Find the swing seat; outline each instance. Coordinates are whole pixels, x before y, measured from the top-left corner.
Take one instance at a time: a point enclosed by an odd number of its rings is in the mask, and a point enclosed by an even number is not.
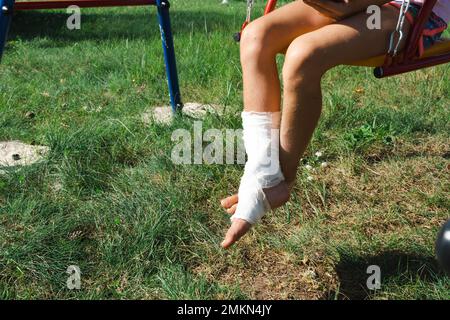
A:
[[[392,61],[392,63],[385,65],[387,55],[382,55],[368,59],[347,63],[347,65],[355,66],[374,67],[374,76],[377,78],[383,78],[404,73],[409,72],[450,62],[450,39],[445,39],[438,42],[426,50],[420,58],[414,58],[414,55],[417,51],[418,41],[422,41],[420,36],[429,17],[437,1],[438,0],[425,0],[425,1],[412,28],[411,33],[408,37],[404,51],[406,58],[402,61]],[[277,0],[268,0],[264,14],[268,14],[275,9]],[[250,21],[250,17],[252,5],[248,5],[254,1],[247,0],[247,19],[241,29],[241,33]],[[400,9],[399,23],[402,18],[402,12]],[[234,38],[239,42],[239,37]]]
[[[429,48],[425,50],[424,54],[421,59],[439,55],[446,54],[450,53],[450,37],[439,41]],[[386,57],[385,55],[381,55],[366,60],[362,60],[350,63],[347,65],[355,66],[378,67],[383,65]]]

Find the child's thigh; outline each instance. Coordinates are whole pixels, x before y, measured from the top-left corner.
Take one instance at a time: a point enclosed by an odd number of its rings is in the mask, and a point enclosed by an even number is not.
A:
[[[296,38],[290,45],[286,54],[286,58],[292,57],[305,56],[309,62],[314,61],[314,64],[324,71],[329,69],[337,65],[350,63],[355,61],[362,60],[387,53],[389,46],[390,35],[395,29],[399,14],[398,10],[391,6],[383,6],[381,12],[381,29],[371,29],[367,28],[367,21],[370,16],[363,12],[343,20],[323,27],[319,29]],[[404,31],[405,39],[410,27],[409,23],[405,21]],[[400,48],[403,48],[404,44],[403,40]]]
[[[253,41],[258,40],[264,42],[265,48],[271,47],[277,52],[285,52],[290,43],[300,35],[316,30],[335,21],[331,18],[326,17],[320,14],[314,9],[308,5],[304,4],[302,0],[298,0],[285,5],[275,10],[269,14],[261,17],[255,20],[244,30],[243,37],[243,41]]]

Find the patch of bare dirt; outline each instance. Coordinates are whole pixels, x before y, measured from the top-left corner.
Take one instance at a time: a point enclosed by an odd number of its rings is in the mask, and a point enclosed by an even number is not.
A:
[[[47,155],[49,151],[49,147],[43,146],[29,145],[19,141],[6,141],[0,142],[0,173],[2,172],[1,168],[12,167],[17,167],[30,165],[38,162],[42,160]]]
[[[251,244],[242,249],[239,261],[239,265],[230,264],[205,267],[205,265],[199,266],[194,270],[209,278],[221,279],[218,282],[231,286],[238,285],[250,299],[273,299],[277,300],[286,299],[322,299],[327,297],[328,291],[325,287],[334,287],[334,276],[329,273],[321,266],[315,264],[308,260],[296,261],[295,257],[291,254],[270,249],[262,250],[255,250],[250,248]]]
[[[225,109],[223,106],[208,104],[196,103],[185,103],[182,109],[182,114],[190,117],[196,119],[201,119],[205,117],[208,113],[213,114],[222,115]],[[151,109],[145,112],[142,116],[142,121],[147,124],[153,122],[167,125],[171,123],[173,119],[173,114],[171,106],[159,106]]]

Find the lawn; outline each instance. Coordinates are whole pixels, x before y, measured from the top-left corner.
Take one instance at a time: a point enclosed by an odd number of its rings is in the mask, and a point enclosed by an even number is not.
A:
[[[142,122],[142,114],[154,107],[169,104],[161,46],[154,7],[91,9],[83,10],[81,30],[71,31],[66,28],[67,15],[63,10],[16,13],[0,73],[0,141],[14,140],[49,146],[51,151],[44,162],[0,175],[0,298],[5,299],[270,299],[450,299],[450,279],[440,270],[434,257],[434,242],[439,228],[450,215],[450,93],[449,64],[382,80],[373,78],[371,69],[345,66],[333,69],[323,78],[324,114],[302,163],[313,167],[302,166],[292,199],[288,205],[270,214],[229,252],[220,249],[219,244],[229,224],[228,216],[220,208],[219,199],[237,191],[243,165],[176,165],[171,161],[172,133],[180,127],[192,132],[194,121],[187,117],[179,117],[170,125]],[[203,119],[203,129],[239,129],[242,106],[242,84],[238,45],[232,41],[232,35],[241,25],[246,10],[244,1],[230,1],[230,6],[221,6],[219,0],[172,0],[172,18],[183,101],[216,104],[226,107],[223,115],[209,115]],[[379,265],[382,275],[381,289],[371,292],[366,286],[369,265]],[[81,273],[81,290],[69,290],[66,286],[69,265],[78,265]],[[262,12],[262,2],[258,0],[257,11]]]

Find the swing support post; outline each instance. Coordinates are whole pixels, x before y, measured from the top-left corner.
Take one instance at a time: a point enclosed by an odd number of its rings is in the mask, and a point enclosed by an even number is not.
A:
[[[170,5],[168,0],[156,0],[158,12],[158,18],[165,61],[166,71],[169,89],[169,91],[172,109],[174,113],[181,110],[182,106],[178,75],[176,63],[175,52],[169,11]]]
[[[2,57],[4,49],[6,42],[7,36],[11,22],[14,6],[14,0],[0,0],[0,62]]]

